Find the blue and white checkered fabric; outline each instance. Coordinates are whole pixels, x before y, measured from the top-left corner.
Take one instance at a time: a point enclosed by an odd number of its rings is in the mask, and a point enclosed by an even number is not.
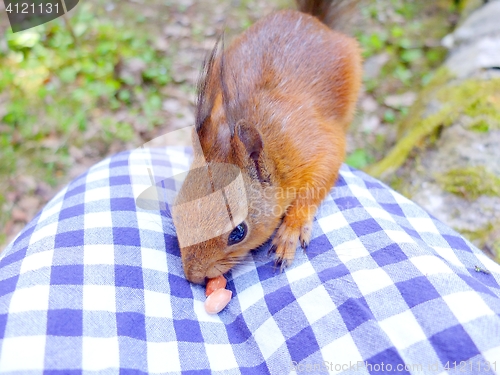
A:
[[[500,373],[500,268],[467,241],[408,200],[366,174],[343,166],[339,181],[317,213],[311,242],[307,252],[298,251],[292,266],[280,274],[267,254],[269,244],[250,254],[245,262],[226,276],[234,297],[224,311],[212,317],[204,312],[205,288],[185,281],[173,225],[166,210],[145,210],[137,207],[135,200],[151,183],[149,179],[185,171],[190,159],[187,149],[141,149],[116,155],[94,166],[57,195],[5,250],[0,261],[0,373],[45,374],[278,374],[469,374]]]

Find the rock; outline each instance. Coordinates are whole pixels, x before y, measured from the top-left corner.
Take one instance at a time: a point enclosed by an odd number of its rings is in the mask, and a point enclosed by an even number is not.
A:
[[[376,112],[379,107],[379,106],[376,100],[370,95],[364,95],[361,99],[359,105],[361,109],[362,109],[364,113],[371,113]]]
[[[58,149],[61,145],[61,140],[55,135],[49,135],[39,142],[41,143],[40,144],[47,148],[53,149],[54,150]]]
[[[163,28],[163,32],[166,36],[176,38],[188,37],[192,34],[191,33],[190,29],[181,25],[177,24],[172,24],[168,25]]]
[[[46,202],[50,200],[56,193],[57,189],[52,187],[45,182],[41,181],[37,183],[37,186],[34,192],[37,196],[41,197],[42,200]]]
[[[399,176],[404,182],[401,190],[439,219],[463,234],[487,253],[493,249],[498,248],[497,260],[500,260],[500,154],[497,149],[500,142],[500,121],[493,118],[482,119],[485,115],[479,111],[477,117],[461,114],[448,126],[444,128],[434,145],[420,154],[416,162],[407,162],[404,168],[399,172]],[[471,128],[477,119],[485,121],[488,127],[478,131]],[[468,109],[452,103],[442,102],[441,106],[452,104],[459,113]],[[484,97],[483,102],[488,102],[488,97]]]
[[[444,65],[459,78],[467,78],[482,69],[500,68],[500,24],[498,20],[500,16],[500,0],[491,1],[473,12],[453,33],[448,35],[442,40],[442,44],[450,50],[450,54]]]
[[[368,115],[363,118],[361,126],[363,131],[372,133],[373,132],[379,127],[381,122],[379,116],[375,115]]]
[[[17,204],[20,210],[21,210],[26,214],[29,219],[39,210],[40,206],[41,203],[39,198],[34,196],[25,196]]]
[[[140,85],[142,82],[142,74],[147,67],[147,64],[142,60],[138,58],[133,58],[128,60],[123,61],[120,65],[118,69],[118,74],[119,78],[126,82],[130,84]]]
[[[363,65],[363,73],[366,79],[374,79],[378,77],[383,66],[389,61],[390,57],[388,53],[382,53],[377,55],[372,56],[365,61]]]
[[[441,76],[419,95],[418,103],[409,121],[409,127],[405,129],[405,134],[418,134],[419,129],[431,129],[421,138],[417,137],[413,144],[414,153],[417,145],[421,147],[427,144],[427,148],[421,148],[415,158],[408,159],[403,167],[398,170],[396,179],[392,180],[398,184],[398,189],[433,215],[461,233],[500,262],[500,154],[498,150],[500,143],[500,80],[492,81],[500,64],[500,0],[488,3],[471,14],[456,31],[443,41],[451,49]],[[406,96],[386,97],[384,104],[392,107],[408,104],[415,99],[414,94]],[[409,138],[407,137],[392,149],[401,151]],[[391,158],[386,158],[385,162],[378,165],[390,165]],[[437,119],[433,126],[432,118]],[[396,151],[388,155],[397,155]]]
[[[84,158],[85,154],[82,150],[76,147],[71,145],[69,148],[69,153],[71,156],[75,161],[79,161]]]
[[[11,217],[14,222],[22,222],[26,223],[28,220],[29,219],[28,216],[25,211],[22,210],[18,208],[13,208],[12,210]]]
[[[500,155],[497,150],[500,143],[500,131],[493,131],[486,133],[478,133],[467,130],[459,123],[444,129],[440,138],[433,149],[428,151],[421,157],[419,168],[411,170],[407,177],[413,187],[418,187],[412,195],[412,199],[421,205],[439,219],[458,230],[477,231],[488,226],[488,223],[500,222],[500,196],[481,196],[476,200],[472,200],[447,192],[438,181],[439,177],[451,170],[463,168],[471,166],[478,167],[482,166],[492,173],[500,178]]]
[[[398,109],[402,107],[408,107],[412,105],[415,101],[418,95],[414,92],[406,92],[406,93],[398,95],[389,95],[385,97],[384,104],[386,105],[393,108]]]
[[[178,113],[182,108],[183,107],[179,101],[180,100],[172,99],[165,99],[162,104],[162,108],[163,110],[171,113],[174,114]]]
[[[25,192],[28,192],[32,191],[36,188],[37,182],[34,176],[28,175],[21,175],[16,178],[16,182],[18,190]]]
[[[457,76],[460,78],[465,78],[470,77],[479,70],[484,69],[496,69],[500,68],[500,38],[491,36],[482,38],[472,45],[465,46],[452,53],[445,63],[445,66]]]
[[[498,16],[500,13],[500,1],[494,0],[489,2],[477,9],[471,14],[467,18],[454,32],[446,36],[443,40],[443,45],[449,49],[455,48],[462,44],[475,43],[480,38],[489,36],[498,33],[500,30],[500,25],[498,21]]]
[[[159,51],[166,52],[169,50],[170,45],[168,41],[165,37],[161,36],[156,38],[154,43],[155,49]]]

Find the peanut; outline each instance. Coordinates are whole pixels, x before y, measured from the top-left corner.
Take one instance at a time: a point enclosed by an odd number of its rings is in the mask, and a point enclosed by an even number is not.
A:
[[[222,289],[226,287],[227,282],[224,276],[222,275],[219,276],[215,278],[209,279],[206,286],[206,293],[205,293],[207,297],[213,292],[218,289]]]
[[[220,312],[220,311],[224,309],[231,299],[232,295],[232,291],[225,289],[217,289],[210,294],[207,298],[204,305],[205,309],[208,314],[216,314]]]

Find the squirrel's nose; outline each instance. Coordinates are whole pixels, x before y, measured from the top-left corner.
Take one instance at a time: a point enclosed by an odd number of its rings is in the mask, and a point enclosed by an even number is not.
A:
[[[198,284],[204,284],[206,279],[205,275],[199,272],[194,271],[191,269],[185,269],[185,273],[187,280],[193,283]]]
[[[206,277],[209,279],[215,278],[223,274],[222,270],[220,269],[224,267],[218,266],[216,264],[210,267],[209,268],[206,273]]]

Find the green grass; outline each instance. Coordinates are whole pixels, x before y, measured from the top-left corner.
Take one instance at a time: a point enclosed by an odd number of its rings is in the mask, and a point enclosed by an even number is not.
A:
[[[153,127],[156,122],[155,111],[162,105],[158,89],[171,81],[169,73],[171,62],[169,58],[157,52],[146,34],[137,33],[134,28],[95,15],[90,4],[85,3],[78,7],[78,12],[71,20],[75,40],[63,21],[59,20],[22,32],[13,34],[9,31],[6,36],[8,49],[0,54],[2,73],[0,80],[0,91],[8,95],[8,104],[1,122],[9,128],[7,132],[2,132],[1,144],[5,146],[0,149],[3,162],[1,174],[14,171],[16,162],[15,154],[24,150],[26,143],[39,142],[49,136],[77,138],[79,134],[86,131],[89,124],[100,113],[99,109],[115,111],[121,109],[136,111],[133,115],[146,116]],[[137,84],[131,77],[117,75],[117,65],[133,58],[144,61],[145,68],[142,73],[142,84]],[[114,136],[127,141],[132,134],[126,130],[126,124],[121,124]],[[65,146],[58,150],[63,156]],[[17,133],[19,142],[14,141]]]
[[[68,23],[62,18],[19,33],[12,33],[9,27],[5,36],[6,48],[0,50],[0,207],[5,201],[5,191],[16,187],[7,185],[11,177],[26,172],[55,186],[66,173],[73,159],[69,157],[69,146],[80,148],[95,140],[102,143],[104,149],[112,142],[118,140],[125,143],[133,139],[136,132],[128,122],[116,120],[114,113],[126,113],[121,117],[138,119],[150,130],[163,121],[160,116],[161,100],[160,89],[171,82],[171,59],[163,52],[156,51],[149,33],[138,31],[134,24],[110,19],[95,4],[82,2]],[[138,83],[128,74],[119,74],[118,68],[131,59],[140,59],[144,67]],[[0,214],[0,227],[7,221],[10,214],[4,208]]]

